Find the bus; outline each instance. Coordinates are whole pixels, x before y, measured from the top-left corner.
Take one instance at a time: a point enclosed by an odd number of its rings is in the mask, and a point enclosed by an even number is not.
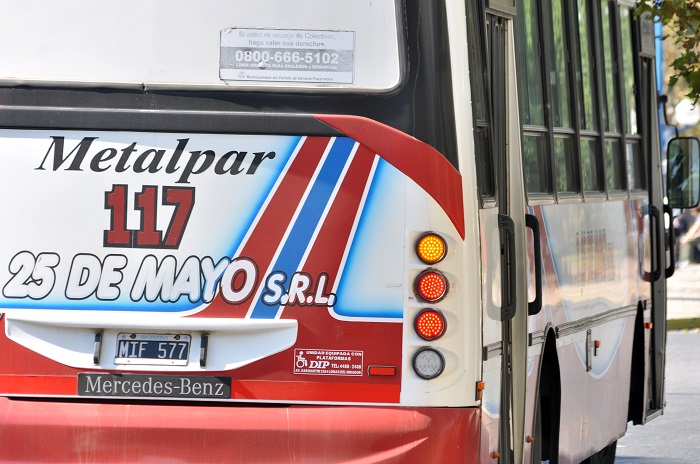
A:
[[[5,2],[0,20],[0,314],[0,462],[466,463],[613,463],[616,443],[630,423],[643,424],[663,413],[666,283],[675,268],[666,220],[670,210],[698,204],[700,146],[696,138],[672,140],[664,165],[659,142],[653,23],[634,16],[634,3],[621,0],[370,0],[222,1],[146,0],[139,2],[22,0]]]

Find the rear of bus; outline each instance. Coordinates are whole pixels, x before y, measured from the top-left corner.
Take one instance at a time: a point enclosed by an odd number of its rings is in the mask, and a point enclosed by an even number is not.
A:
[[[470,211],[476,208],[473,172],[461,173],[456,137],[451,74],[444,3],[420,2],[212,1],[205,5],[158,0],[132,5],[100,1],[46,2],[10,1],[0,19],[0,214],[4,221],[0,238],[0,457],[2,461],[65,462],[476,462],[479,451],[480,309],[478,229]]]

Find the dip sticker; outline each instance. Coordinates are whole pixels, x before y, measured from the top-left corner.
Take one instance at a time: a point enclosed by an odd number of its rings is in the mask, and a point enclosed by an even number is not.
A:
[[[362,376],[363,372],[363,351],[357,351],[329,350],[315,349],[295,349],[294,366],[294,374],[353,376]]]
[[[234,28],[221,31],[220,58],[220,78],[225,81],[256,81],[312,83],[354,83],[354,32],[346,31],[277,30],[269,29],[244,29]]]

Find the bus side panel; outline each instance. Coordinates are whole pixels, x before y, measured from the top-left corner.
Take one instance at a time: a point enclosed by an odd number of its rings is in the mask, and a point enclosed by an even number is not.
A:
[[[558,350],[560,372],[562,381],[561,398],[561,416],[559,440],[559,462],[578,463],[625,434],[627,421],[627,412],[630,383],[630,367],[634,329],[634,316],[607,324],[614,327],[600,326],[592,329],[592,341],[600,341],[602,345],[611,341],[610,333],[616,333],[621,325],[625,328],[613,359],[603,373],[596,375],[594,371],[588,372],[581,368],[581,353],[585,351],[586,335],[573,336],[560,342],[561,346]],[[598,363],[597,357],[592,353],[594,365]]]
[[[530,317],[530,347],[528,357],[528,385],[536,385],[543,373],[540,369],[540,359],[550,327],[556,341],[556,355],[559,367],[559,378],[554,380],[561,383],[559,450],[560,462],[579,462],[623,435],[626,428],[635,319],[639,304],[649,296],[641,280],[648,252],[644,242],[645,226],[645,204],[641,201],[620,201],[614,202],[542,206],[531,207],[530,212],[538,218],[541,225],[543,272],[543,308],[537,316]],[[532,388],[528,396],[528,409],[535,409],[537,389]],[[526,422],[534,433],[534,417]]]

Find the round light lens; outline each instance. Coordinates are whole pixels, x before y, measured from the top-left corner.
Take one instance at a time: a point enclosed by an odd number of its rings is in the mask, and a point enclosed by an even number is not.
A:
[[[440,352],[433,348],[423,347],[417,351],[413,358],[413,368],[418,376],[424,379],[432,379],[438,377],[443,372],[445,364],[444,357]]]
[[[425,309],[416,316],[414,323],[414,327],[418,335],[422,338],[429,341],[435,340],[444,334],[446,327],[446,322],[442,313],[435,309]]]
[[[434,233],[427,233],[422,235],[416,244],[416,252],[421,261],[427,264],[434,264],[442,260],[446,256],[447,246],[445,240],[440,236]]]
[[[427,270],[422,273],[416,278],[415,285],[415,292],[420,299],[427,302],[436,302],[442,300],[445,296],[448,290],[448,285],[447,280],[443,274],[434,270]]]

